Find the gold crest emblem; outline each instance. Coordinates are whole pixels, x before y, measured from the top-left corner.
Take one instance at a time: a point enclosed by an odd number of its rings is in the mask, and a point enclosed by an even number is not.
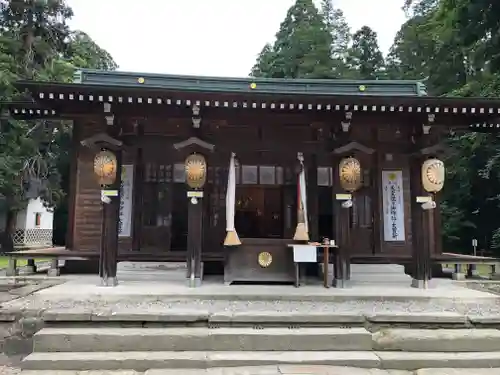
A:
[[[359,189],[362,183],[361,178],[361,166],[359,161],[352,157],[342,159],[339,165],[339,173],[340,183],[343,189],[349,192],[353,192]]]
[[[270,266],[273,260],[272,255],[268,252],[262,252],[258,254],[258,263],[262,268],[266,268]]]

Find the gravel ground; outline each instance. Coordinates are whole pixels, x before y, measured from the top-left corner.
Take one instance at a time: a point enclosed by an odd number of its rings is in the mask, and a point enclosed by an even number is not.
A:
[[[0,366],[0,375],[17,375],[21,373],[21,371],[19,368],[6,366]]]
[[[488,292],[496,294],[500,294],[500,283],[470,283],[469,286],[470,287],[474,289]]]
[[[473,303],[468,303],[438,300],[434,301],[410,301],[406,302],[378,301],[319,302],[303,301],[242,301],[175,299],[144,299],[132,301],[128,300],[105,301],[97,299],[85,300],[60,299],[56,300],[43,300],[30,296],[3,304],[4,308],[39,310],[40,309],[81,309],[121,311],[132,310],[154,311],[175,309],[180,310],[202,310],[211,312],[228,311],[239,312],[256,311],[303,312],[327,312],[356,314],[406,312],[414,313],[423,312],[455,312],[472,315],[500,315],[500,299]]]

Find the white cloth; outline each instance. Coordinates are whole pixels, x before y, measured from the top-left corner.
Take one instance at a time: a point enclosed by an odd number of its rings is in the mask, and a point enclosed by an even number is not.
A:
[[[305,170],[304,165],[302,159],[301,162],[301,171],[299,175],[299,187],[300,197],[299,197],[301,205],[303,209],[304,218],[304,222],[306,229],[307,232],[308,230],[308,223],[307,204],[306,183]]]
[[[226,196],[226,231],[235,231],[235,226],[234,222],[235,218],[235,210],[236,180],[235,159],[235,155],[233,152],[231,155],[229,168],[227,189]]]

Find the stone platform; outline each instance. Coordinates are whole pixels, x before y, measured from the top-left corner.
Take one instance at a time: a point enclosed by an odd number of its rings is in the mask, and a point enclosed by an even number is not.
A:
[[[364,274],[355,267],[353,269],[353,280],[347,289],[323,288],[321,280],[307,280],[306,284],[297,289],[290,285],[273,286],[267,285],[224,285],[222,278],[206,277],[201,287],[189,288],[186,282],[185,264],[147,263],[130,263],[124,262],[119,265],[118,277],[119,285],[115,287],[102,287],[97,276],[68,277],[63,284],[36,293],[37,299],[51,301],[64,300],[88,300],[99,299],[103,301],[123,300],[138,301],[149,299],[177,299],[231,301],[248,300],[269,301],[307,301],[314,302],[377,301],[405,302],[414,301],[451,301],[472,302],[492,300],[497,298],[492,294],[465,288],[463,284],[444,279],[436,279],[431,281],[429,290],[411,288],[411,279],[400,270],[392,267],[384,280],[384,274],[377,270],[377,266],[373,266]]]
[[[446,280],[434,280],[430,289],[422,290],[395,282],[374,286],[363,282],[346,289],[323,288],[319,282],[296,288],[289,286],[235,285],[226,287],[219,279],[207,278],[201,287],[192,289],[186,286],[184,268],[152,264],[136,266],[132,264],[120,267],[119,277],[120,283],[117,287],[102,287],[94,276],[60,278],[64,283],[3,304],[0,319],[5,324],[18,325],[23,319],[31,324],[31,336],[27,335],[34,350],[22,363],[25,370],[48,370],[53,374],[65,370],[115,370],[120,369],[155,374],[154,369],[173,369],[184,374],[260,374],[264,375],[287,374],[281,370],[304,365],[315,370],[304,374],[376,374],[382,375],[410,374],[422,368],[444,368],[450,365],[465,368],[500,368],[500,298],[492,294],[466,288],[464,284]],[[419,374],[448,374],[443,370]],[[357,368],[347,373],[338,366]],[[245,366],[246,370],[230,370],[235,367]],[[249,372],[248,366],[255,366],[256,372]]]

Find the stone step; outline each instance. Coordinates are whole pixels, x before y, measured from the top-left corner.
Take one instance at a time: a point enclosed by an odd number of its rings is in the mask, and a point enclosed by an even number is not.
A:
[[[244,327],[222,328],[211,329],[204,327],[137,328],[84,327],[80,328],[54,328],[48,327],[37,332],[34,337],[34,352],[91,352],[154,351],[272,351],[355,351],[372,350],[372,334],[363,328],[269,328],[257,329]]]
[[[474,368],[497,368],[500,374],[500,352],[419,352],[385,351],[378,351],[374,352],[380,359],[382,368],[391,369],[409,370],[414,371],[426,368],[450,368],[450,366],[467,369]],[[445,375],[445,371],[434,373],[437,375]],[[476,373],[471,371],[467,374],[476,375]]]
[[[374,350],[400,351],[413,352],[428,352],[432,351],[441,352],[493,352],[500,351],[500,330],[492,329],[410,329],[390,328],[388,329],[383,329],[373,334],[373,346]]]
[[[135,352],[89,352],[55,353],[33,353],[27,356],[21,364],[22,368],[28,370],[102,370],[125,369],[144,371],[151,369],[187,368],[198,369],[217,367],[256,366],[288,364],[346,366],[366,368],[380,368],[380,360],[374,353],[365,351],[336,351],[294,352],[290,351],[284,352],[280,351],[236,352],[172,351]]]
[[[110,327],[55,328],[49,327],[38,331],[34,337],[34,352],[142,351],[207,351],[211,350],[222,351],[285,351],[289,350],[302,351],[322,351],[329,350],[336,351],[369,350],[419,352],[437,351],[442,352],[500,352],[500,330],[492,329],[424,329],[384,328],[372,334],[363,328],[267,328],[257,329],[246,327],[218,328],[211,329],[204,327],[137,328]]]
[[[26,370],[50,370],[54,371],[67,370],[110,370],[119,369],[141,371],[145,371],[149,369],[201,369],[219,367],[252,366],[284,365],[333,366],[345,366],[361,368],[375,368],[414,371],[424,368],[448,368],[452,365],[457,368],[469,369],[488,368],[496,368],[500,372],[500,352],[478,352],[460,353],[438,352],[380,352],[352,351],[278,352],[204,352],[200,351],[190,352],[84,352],[62,353],[32,353],[24,359],[21,365]],[[448,373],[435,370],[432,374],[443,375]]]
[[[455,368],[433,368],[421,369],[416,371],[394,370],[375,369],[348,367],[326,366],[282,365],[280,366],[253,366],[199,369],[151,369],[144,372],[139,372],[132,370],[98,370],[95,372],[85,372],[85,375],[191,375],[295,375],[299,374],[318,375],[428,375],[499,375],[500,368],[463,368],[459,369]],[[62,370],[54,372],[53,370],[24,370],[20,375],[83,375],[82,372],[71,370]]]
[[[370,324],[385,325],[401,324],[407,326],[420,326],[440,328],[449,328],[449,326],[465,327],[470,325],[468,317],[457,312],[436,311],[432,312],[376,311],[369,313],[361,314],[356,312],[314,311],[309,312],[293,311],[267,311],[263,310],[223,311],[212,312],[200,310],[160,309],[156,311],[152,309],[131,308],[105,312],[99,311],[71,309],[47,310],[41,315],[45,324],[72,327],[76,324],[99,326],[113,324],[136,324],[140,326],[144,324],[183,325],[215,325],[228,327],[237,325],[250,327],[257,325],[283,327],[294,325],[302,327],[332,327],[359,326],[363,327]],[[500,314],[490,316],[471,316],[469,320],[483,326],[489,324],[500,325]],[[8,311],[2,313],[0,310],[0,318],[4,315],[9,315]]]

